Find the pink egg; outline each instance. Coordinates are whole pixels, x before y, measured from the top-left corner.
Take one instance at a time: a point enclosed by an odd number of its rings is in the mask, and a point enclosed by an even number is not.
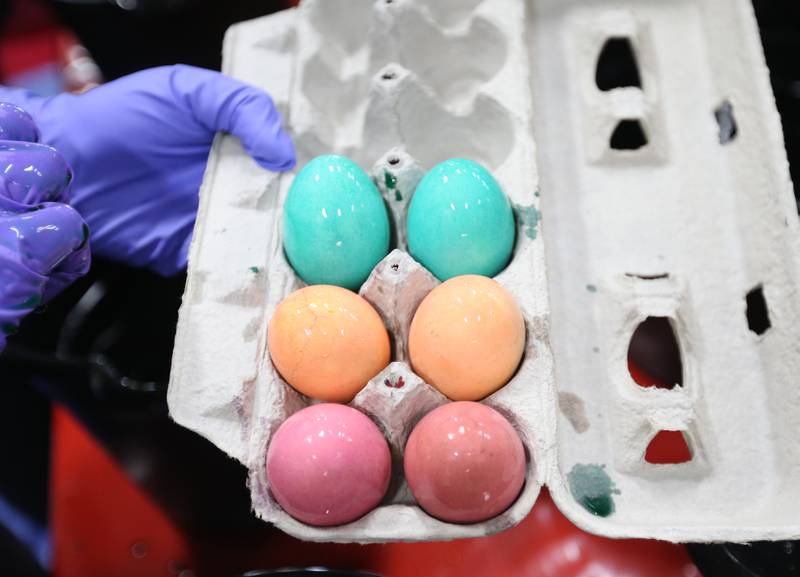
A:
[[[454,402],[443,405],[426,415],[413,430],[406,445],[404,460],[405,476],[418,503],[427,513],[442,520],[457,523],[474,523],[494,517],[509,507],[519,494],[524,483],[526,466],[523,446],[514,428],[502,415],[490,407],[474,402]]]
[[[387,442],[377,426],[366,416],[353,408],[338,404],[316,404],[294,414],[283,423],[273,437],[267,453],[266,467],[271,492],[282,508],[295,518],[310,525],[325,526],[341,525],[355,520],[367,513],[381,501],[388,487],[391,470],[391,458]]]

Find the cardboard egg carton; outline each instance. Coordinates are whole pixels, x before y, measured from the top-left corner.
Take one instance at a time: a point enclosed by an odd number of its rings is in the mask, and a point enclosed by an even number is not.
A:
[[[545,483],[560,509],[578,525],[597,534],[688,541],[797,538],[800,450],[790,437],[800,419],[800,401],[793,382],[800,361],[796,298],[797,220],[778,122],[752,12],[746,0],[617,1],[565,0],[306,0],[301,7],[231,27],[225,41],[223,71],[269,91],[281,109],[297,146],[300,167],[317,154],[344,153],[372,175],[386,200],[395,225],[396,249],[380,262],[359,292],[377,308],[393,338],[393,362],[351,401],[382,428],[393,452],[393,479],[383,504],[356,522],[333,528],[308,527],[285,514],[270,496],[264,461],[270,437],[288,416],[311,402],[283,382],[268,357],[266,327],[279,300],[303,285],[284,258],[281,237],[282,206],[294,174],[271,174],[257,167],[233,136],[219,136],[209,159],[190,256],[189,275],[179,321],[168,400],[173,419],[209,439],[248,468],[254,512],[287,532],[308,540],[364,542],[478,537],[513,526],[527,515]],[[448,524],[430,517],[415,504],[402,476],[402,448],[415,422],[446,399],[412,372],[407,360],[407,333],[416,305],[439,282],[405,252],[405,210],[418,180],[437,162],[462,155],[488,167],[515,206],[518,228],[513,260],[495,279],[514,295],[524,314],[528,337],[523,362],[511,382],[483,402],[503,412],[519,432],[528,456],[527,482],[517,501],[497,518],[471,525]],[[680,345],[684,385],[670,390],[638,387],[627,370],[627,351],[634,330],[649,316],[670,318]],[[641,85],[600,90],[594,80],[598,58],[609,38],[626,39],[634,54]],[[682,431],[693,454],[688,463],[654,466],[643,459],[648,442],[661,430]],[[762,336],[748,330],[745,293],[762,286],[772,325]],[[636,122],[649,142],[634,151],[610,147],[620,121]],[[544,212],[539,211],[539,174]]]

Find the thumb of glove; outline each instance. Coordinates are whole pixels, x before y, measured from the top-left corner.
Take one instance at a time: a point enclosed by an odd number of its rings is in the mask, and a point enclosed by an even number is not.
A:
[[[178,64],[170,69],[172,89],[187,103],[195,119],[212,132],[228,132],[240,138],[245,149],[262,167],[276,171],[290,170],[295,164],[295,152],[290,136],[282,129],[282,119],[271,98],[266,92],[217,72]]]
[[[5,345],[5,338],[16,330],[23,317],[59,291],[73,279],[85,274],[90,264],[88,245],[88,230],[79,214],[69,206],[50,202],[38,210],[21,214],[0,213],[0,351]]]
[[[31,116],[21,108],[13,104],[4,102],[0,102],[0,139],[13,141],[38,142],[39,138],[39,132]]]

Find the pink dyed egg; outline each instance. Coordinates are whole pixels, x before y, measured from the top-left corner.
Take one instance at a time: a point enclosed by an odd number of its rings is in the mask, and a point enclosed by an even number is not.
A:
[[[391,458],[387,442],[377,426],[366,416],[353,408],[338,404],[316,404],[294,414],[283,423],[273,437],[267,453],[266,467],[271,492],[282,508],[299,521],[315,526],[334,526],[354,521],[371,510],[381,501],[388,487],[391,470]]]
[[[490,407],[474,402],[454,402],[443,405],[426,415],[413,430],[406,445],[404,460],[405,476],[418,503],[427,513],[442,520],[457,523],[474,523],[494,517],[510,506],[519,494],[524,483],[526,466],[523,446],[514,428],[502,415]]]

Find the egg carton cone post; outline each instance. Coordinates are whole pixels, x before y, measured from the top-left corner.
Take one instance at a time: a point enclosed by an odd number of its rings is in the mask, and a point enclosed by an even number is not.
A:
[[[297,146],[299,167],[320,154],[346,154],[372,176],[388,205],[395,249],[377,265],[359,292],[376,308],[392,337],[392,362],[349,403],[370,417],[386,435],[394,461],[391,485],[381,505],[355,522],[332,528],[310,527],[285,514],[271,495],[264,461],[271,437],[285,419],[311,402],[285,383],[273,367],[267,345],[267,326],[280,300],[303,285],[286,260],[281,236],[282,207],[295,174],[271,174],[257,167],[232,136],[217,137],[202,187],[175,347],[168,399],[173,419],[209,439],[248,468],[254,514],[308,541],[369,542],[451,539],[487,535],[515,525],[527,515],[545,484],[559,507],[578,526],[599,535],[686,541],[747,541],[800,538],[800,446],[792,436],[800,424],[800,311],[798,307],[798,221],[779,123],[752,9],[747,0],[604,1],[576,0],[306,0],[299,8],[232,26],[225,39],[223,71],[269,91],[282,111]],[[526,484],[515,502],[496,518],[473,524],[447,524],[418,508],[402,474],[402,450],[415,422],[447,399],[412,371],[407,355],[409,327],[415,308],[439,282],[407,253],[406,209],[418,181],[436,163],[455,156],[477,161],[491,172],[515,207],[517,231],[512,260],[495,279],[513,295],[525,316],[526,342],[522,363],[510,382],[481,402],[504,414],[520,434],[527,457]],[[627,369],[628,348],[637,327],[661,319],[673,334],[682,363],[680,382],[670,388],[640,387]],[[645,460],[649,444],[661,433],[682,434],[690,457],[682,463],[658,464]],[[752,322],[755,307],[767,320]]]

